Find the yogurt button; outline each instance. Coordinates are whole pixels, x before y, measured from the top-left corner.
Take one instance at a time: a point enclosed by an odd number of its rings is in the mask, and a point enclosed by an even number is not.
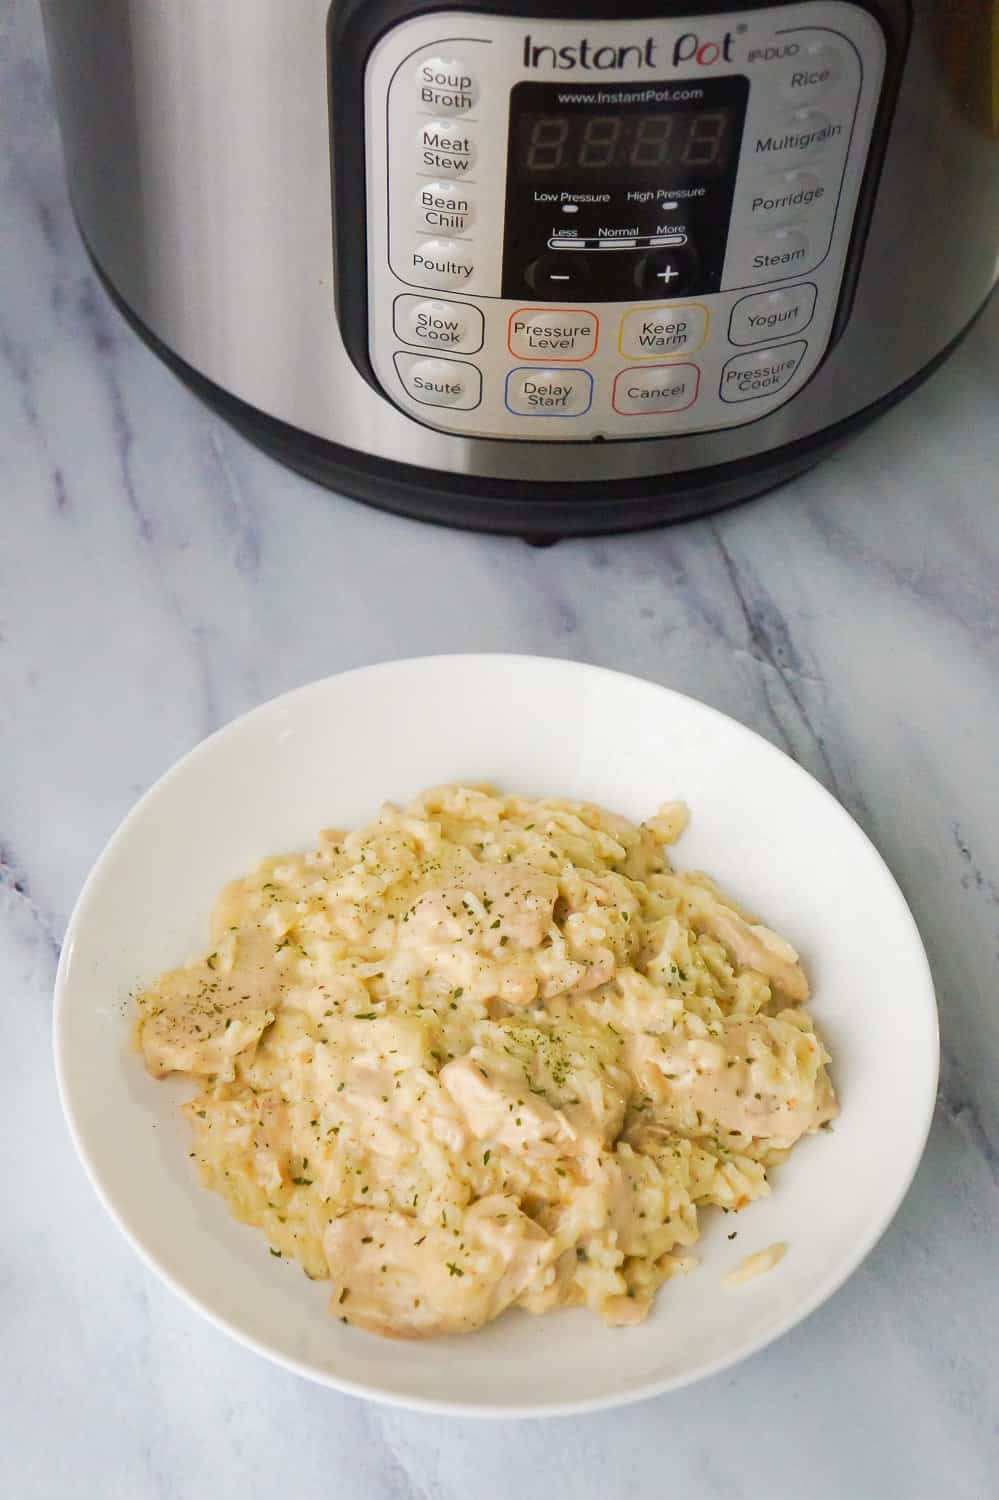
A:
[[[453,57],[433,57],[423,60],[418,66],[415,76],[420,104],[429,109],[444,109],[454,113],[465,113],[472,109],[477,101],[479,93],[478,83],[472,71],[462,59]]]

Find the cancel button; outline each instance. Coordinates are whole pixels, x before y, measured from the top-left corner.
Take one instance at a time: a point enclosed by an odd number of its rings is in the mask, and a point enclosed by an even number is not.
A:
[[[696,399],[699,387],[700,373],[698,366],[688,363],[672,363],[667,365],[634,367],[621,370],[615,379],[612,396],[613,410],[622,415],[653,415],[680,412],[690,407]]]

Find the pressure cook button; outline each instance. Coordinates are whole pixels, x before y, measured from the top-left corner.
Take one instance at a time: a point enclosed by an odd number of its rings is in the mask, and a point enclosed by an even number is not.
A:
[[[473,73],[461,59],[448,57],[435,57],[422,61],[417,68],[416,75],[419,102],[427,109],[443,109],[456,113],[465,113],[472,109],[478,98],[478,83]]]
[[[412,398],[421,404],[467,410],[477,407],[481,399],[482,380],[480,371],[471,364],[428,357],[422,355],[399,352],[394,357],[397,372],[404,387]]]
[[[800,45],[794,56],[786,61],[780,86],[783,97],[796,104],[810,103],[822,96],[839,81],[842,74],[842,56],[837,50],[818,38]]]
[[[681,294],[691,289],[697,277],[699,266],[699,260],[692,247],[688,244],[658,250],[651,254],[643,256],[637,261],[633,275],[634,284],[640,292],[648,294]]]
[[[436,119],[421,125],[417,138],[420,164],[423,170],[445,173],[459,181],[466,176],[474,164],[477,156],[476,144],[469,130],[463,123],[446,119]]]
[[[747,345],[801,332],[811,321],[815,308],[817,289],[813,283],[804,283],[798,286],[754,294],[741,298],[733,308],[730,320],[729,333],[730,342],[737,345]]]
[[[514,369],[506,377],[505,402],[508,410],[517,415],[536,417],[579,417],[588,411],[592,402],[593,378],[586,370],[531,367]]]
[[[661,359],[695,351],[703,345],[707,334],[708,316],[706,308],[701,303],[675,303],[636,308],[621,319],[618,344],[620,353],[626,357],[646,359]]]
[[[508,348],[513,356],[525,359],[569,362],[589,359],[596,350],[599,324],[596,314],[584,309],[527,308],[514,311],[508,322]]]
[[[789,344],[755,350],[735,356],[727,362],[723,368],[720,385],[720,397],[727,402],[741,402],[775,394],[786,386],[798,371],[807,348],[806,341],[800,340]]]
[[[751,264],[755,271],[762,273],[760,279],[778,279],[785,276],[790,277],[806,269],[811,247],[808,237],[802,230],[795,228],[779,228],[756,237]]]
[[[695,364],[677,363],[656,367],[644,366],[621,370],[615,379],[612,394],[612,408],[621,415],[655,415],[681,412],[692,406],[697,397],[700,380],[700,370]]]
[[[394,327],[396,335],[405,343],[436,351],[447,350],[463,353],[475,353],[483,346],[484,322],[482,311],[471,304],[432,299],[406,293],[396,298],[394,309]]]
[[[576,251],[558,251],[543,255],[529,265],[524,273],[527,284],[533,292],[555,302],[567,300],[584,294],[591,280],[591,268],[586,257]]]
[[[464,234],[474,220],[475,210],[467,188],[451,182],[434,181],[423,186],[418,190],[416,201],[419,227],[432,232],[444,232]]]
[[[425,241],[418,245],[412,255],[413,278],[420,284],[442,288],[460,287],[466,283],[475,269],[473,260],[467,252],[467,248],[450,239],[434,239]]]

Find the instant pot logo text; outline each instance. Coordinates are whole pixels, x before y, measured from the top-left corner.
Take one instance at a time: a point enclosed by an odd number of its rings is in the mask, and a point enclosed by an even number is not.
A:
[[[527,69],[564,71],[568,70],[601,71],[660,68],[669,63],[676,68],[683,66],[711,67],[716,64],[733,60],[734,34],[730,31],[717,38],[704,39],[694,32],[684,33],[676,39],[671,49],[665,49],[658,38],[649,35],[643,42],[625,45],[602,45],[584,37],[576,43],[558,46],[536,42],[530,33],[523,38],[523,66]]]

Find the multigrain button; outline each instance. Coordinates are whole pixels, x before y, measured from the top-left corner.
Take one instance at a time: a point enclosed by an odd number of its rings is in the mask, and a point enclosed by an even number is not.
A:
[[[783,97],[792,103],[801,104],[811,103],[823,95],[838,82],[842,74],[842,61],[841,54],[823,41],[816,39],[800,45],[794,56],[785,62],[780,87]]]
[[[458,121],[441,118],[428,121],[421,126],[417,135],[420,167],[427,171],[444,173],[456,180],[463,180],[474,165],[477,154],[476,143],[467,126]]]
[[[394,332],[403,342],[428,349],[470,353],[475,353],[482,347],[484,327],[483,313],[471,304],[434,299],[408,294],[397,297],[394,307]]]
[[[424,285],[442,288],[455,288],[465,284],[474,271],[474,263],[468,252],[468,247],[449,239],[434,239],[421,242],[412,253],[412,266],[415,280]]]
[[[589,410],[592,401],[593,381],[589,372],[582,370],[531,367],[514,369],[507,376],[505,394],[506,409],[518,416],[577,418]]]
[[[802,230],[795,228],[779,228],[756,237],[752,262],[753,269],[764,274],[759,279],[776,279],[786,276],[790,277],[806,269],[810,251],[810,240]]]
[[[524,307],[515,311],[508,320],[508,348],[515,357],[532,360],[573,362],[590,358],[596,349],[599,323],[595,314],[585,309]]]
[[[471,364],[428,357],[423,355],[400,352],[394,355],[396,369],[403,386],[414,400],[422,404],[467,411],[477,406],[481,399],[482,374]]]
[[[612,395],[613,410],[622,415],[654,415],[681,412],[692,406],[697,397],[700,380],[700,369],[694,364],[679,363],[655,367],[644,366],[622,370],[615,378]]]
[[[468,189],[462,185],[450,182],[434,181],[420,187],[416,195],[417,220],[420,228],[433,232],[464,234],[474,220],[475,210]]]
[[[755,137],[751,149],[752,159],[756,165],[765,169],[784,169],[808,162],[819,156],[834,144],[842,144],[845,135],[843,122],[829,118],[816,110],[806,108],[793,111],[788,119]]]
[[[472,109],[478,98],[478,84],[473,73],[461,59],[450,57],[434,57],[423,61],[419,64],[415,74],[419,102],[424,108],[446,110],[453,113],[465,113]]]
[[[626,357],[646,359],[660,359],[694,352],[702,346],[707,335],[708,315],[706,307],[698,302],[654,305],[633,309],[622,318],[619,331],[619,352]]]
[[[740,402],[772,395],[784,388],[796,374],[807,348],[807,341],[799,340],[789,344],[755,350],[735,356],[723,367],[720,385],[720,397],[727,402]]]
[[[733,308],[730,320],[729,335],[730,342],[737,345],[747,345],[801,332],[811,321],[815,308],[817,289],[813,283],[804,283],[797,286],[749,295],[739,300]]]

